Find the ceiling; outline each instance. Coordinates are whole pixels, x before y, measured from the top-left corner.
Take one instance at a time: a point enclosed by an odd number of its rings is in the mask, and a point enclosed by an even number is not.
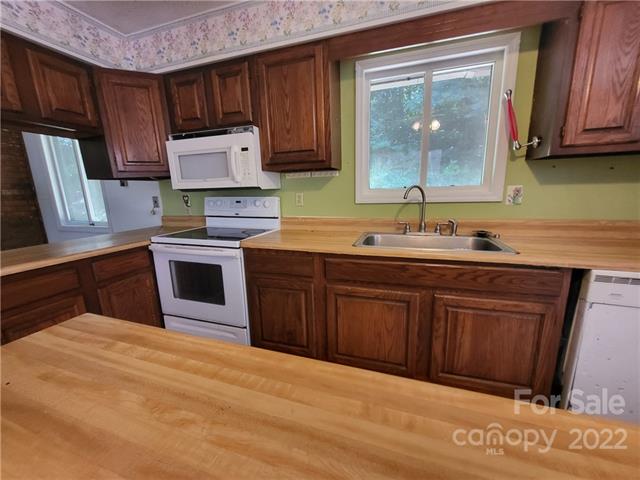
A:
[[[195,16],[241,4],[246,2],[235,0],[170,1],[169,1],[62,1],[59,2],[91,18],[125,36],[133,35],[157,28],[167,26]]]

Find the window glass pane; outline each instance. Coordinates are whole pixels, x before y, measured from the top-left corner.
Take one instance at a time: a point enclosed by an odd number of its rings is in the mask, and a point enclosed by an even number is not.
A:
[[[108,219],[100,182],[99,180],[88,180],[88,193],[90,197],[92,206],[92,217],[95,223],[107,223]]]
[[[75,140],[61,137],[52,137],[51,145],[53,150],[54,160],[57,165],[64,197],[68,208],[68,220],[75,222],[88,222],[88,216],[82,189],[82,180],[76,159],[76,155],[73,142]]]
[[[429,153],[427,177],[427,185],[431,187],[482,185],[487,141],[487,132],[493,63],[453,69],[434,71],[432,79],[431,110],[431,118],[429,124]]]
[[[192,262],[178,261],[172,260],[169,262],[171,271],[173,294],[175,298],[219,305],[225,305],[225,300],[222,268],[220,265]]]
[[[420,176],[422,136],[420,127],[424,117],[424,77],[417,78],[387,79],[372,82],[370,93],[369,158],[369,181],[371,189],[381,189],[402,188],[419,182]]]

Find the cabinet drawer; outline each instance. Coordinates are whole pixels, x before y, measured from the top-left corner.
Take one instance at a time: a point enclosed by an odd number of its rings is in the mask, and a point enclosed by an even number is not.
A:
[[[80,282],[76,268],[66,268],[63,269],[40,273],[37,269],[35,276],[31,275],[25,278],[13,279],[10,277],[2,282],[2,311],[22,305],[26,305],[41,299],[54,296],[63,292],[79,288]]]
[[[283,275],[292,275],[310,277],[314,277],[314,258],[312,254],[300,252],[284,252],[265,250],[244,250],[245,264],[245,269],[248,274],[255,273],[261,273]]]
[[[468,289],[488,291],[559,296],[565,278],[561,270],[525,269],[482,266],[446,265],[394,261],[377,261],[369,259],[358,259],[344,260],[336,258],[328,258],[325,264],[327,281],[356,281],[413,286]]]
[[[151,267],[151,262],[148,250],[144,249],[117,255],[95,261],[91,264],[96,282],[100,282],[138,270]]]
[[[11,313],[3,315],[2,324],[2,344],[10,342],[57,324],[86,312],[84,301],[82,295],[76,295],[71,297],[54,299],[44,302],[40,305],[27,311],[16,313]]]

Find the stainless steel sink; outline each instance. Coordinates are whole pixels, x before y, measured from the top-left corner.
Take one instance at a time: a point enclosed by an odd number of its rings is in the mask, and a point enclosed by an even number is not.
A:
[[[479,251],[517,254],[517,251],[500,241],[493,238],[484,238],[460,235],[456,236],[425,235],[409,234],[380,233],[364,233],[353,245],[359,247],[396,248],[405,249],[432,250],[451,251],[449,250],[462,251]]]

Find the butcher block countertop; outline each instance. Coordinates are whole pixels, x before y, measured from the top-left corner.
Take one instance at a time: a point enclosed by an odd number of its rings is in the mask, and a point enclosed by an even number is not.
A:
[[[65,478],[203,479],[276,478],[314,479],[339,478],[377,479],[470,478],[633,478],[639,473],[640,431],[637,427],[554,410],[538,415],[525,403],[517,416],[514,412],[515,402],[511,400],[245,346],[228,344],[90,314],[86,314],[2,346],[2,478]],[[576,437],[592,428],[595,433],[587,437],[604,443],[608,428],[626,449],[586,449]],[[542,442],[524,446],[517,431],[533,439],[534,432],[553,439],[547,452]],[[492,450],[476,440],[492,430]]]
[[[347,219],[310,217],[284,218],[281,231],[244,240],[240,244],[245,248],[287,250],[340,254],[408,258],[415,259],[457,261],[535,266],[628,271],[640,271],[640,222],[632,221],[503,220],[460,220],[458,234],[465,235],[481,228],[501,235],[500,240],[517,250],[517,255],[493,252],[446,251],[365,247],[356,247],[352,245],[363,232],[400,232],[400,227],[389,220]],[[428,226],[428,231],[433,231],[434,225],[431,221]],[[416,225],[411,229],[417,231]]]
[[[151,236],[182,229],[174,227],[154,227],[111,234],[106,234],[54,243],[39,245],[4,251],[0,252],[0,276],[13,274],[91,257],[112,253],[137,247],[149,245]]]

